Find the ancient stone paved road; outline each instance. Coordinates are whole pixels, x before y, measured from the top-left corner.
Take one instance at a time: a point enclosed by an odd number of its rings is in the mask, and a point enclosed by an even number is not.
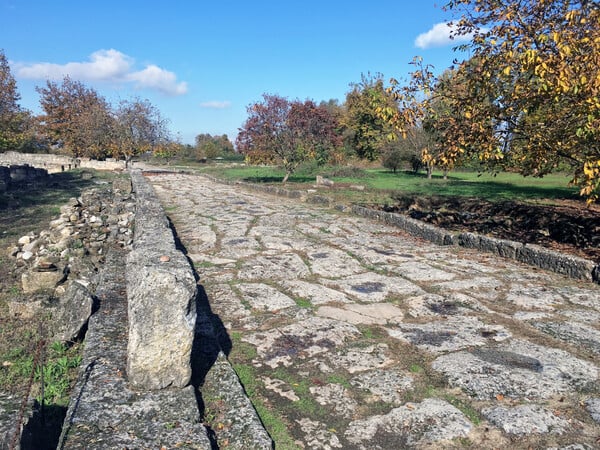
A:
[[[396,228],[288,199],[248,192],[191,175],[169,174],[150,178],[199,274],[214,313],[224,322],[234,346],[229,356],[275,437],[278,448],[349,449],[452,448],[545,448],[580,449],[600,448],[600,389],[599,382],[600,338],[600,286],[576,281],[493,256],[456,248],[441,247],[410,237]]]

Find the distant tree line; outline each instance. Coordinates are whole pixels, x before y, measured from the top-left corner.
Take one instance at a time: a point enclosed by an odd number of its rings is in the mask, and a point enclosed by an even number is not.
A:
[[[430,178],[435,166],[445,174],[458,166],[489,170],[508,170],[539,177],[558,170],[571,174],[573,183],[590,202],[597,201],[600,193],[600,2],[584,0],[556,0],[538,1],[450,0],[444,7],[458,17],[452,28],[454,36],[467,37],[471,40],[458,48],[468,51],[469,57],[438,75],[418,57],[413,60],[415,69],[405,84],[391,78],[386,84],[381,74],[362,76],[360,82],[351,84],[343,102],[331,100],[317,104],[312,100],[290,100],[279,95],[267,94],[247,107],[248,118],[239,130],[235,151],[240,152],[250,164],[279,164],[285,168],[284,182],[305,160],[321,164],[340,164],[356,160],[377,161],[393,171],[408,167],[416,171],[424,168]],[[236,154],[227,136],[198,135],[194,146],[182,146],[168,137],[166,122],[149,102],[137,99],[125,101],[113,108],[95,91],[67,78],[60,84],[51,82],[39,90],[44,115],[35,117],[18,106],[19,96],[4,55],[0,51],[0,149],[48,149],[83,156],[128,158],[146,150],[168,158],[176,154],[200,160]]]

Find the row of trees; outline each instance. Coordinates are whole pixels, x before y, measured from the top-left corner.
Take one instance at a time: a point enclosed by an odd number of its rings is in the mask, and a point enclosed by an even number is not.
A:
[[[460,46],[471,56],[437,77],[421,59],[414,59],[415,70],[407,84],[393,79],[387,85],[381,75],[363,76],[361,82],[352,85],[343,104],[333,100],[319,104],[265,94],[262,100],[248,106],[248,118],[239,131],[236,147],[251,163],[281,163],[286,169],[286,180],[302,161],[313,159],[320,163],[341,161],[351,157],[381,161],[394,171],[408,161],[417,169],[424,164],[430,176],[434,165],[448,171],[459,165],[475,163],[492,170],[516,170],[525,175],[542,176],[558,169],[570,172],[582,195],[594,202],[600,194],[600,2],[587,0],[450,0],[444,7],[460,17],[453,27],[457,36],[472,36],[470,43]],[[149,102],[137,99],[125,101],[113,108],[94,90],[67,78],[61,83],[49,82],[39,90],[44,116],[37,118],[18,106],[19,97],[4,54],[0,52],[0,149],[49,147],[78,156],[130,158],[134,154],[150,150],[169,158],[182,148],[168,137],[166,122]],[[197,135],[195,147],[184,150],[199,159],[230,154],[233,150],[226,136]]]
[[[40,103],[43,113],[37,117],[19,105],[20,96],[4,53],[0,50],[0,151],[11,150],[33,152],[46,152],[51,151],[78,157],[87,157],[101,159],[112,157],[128,161],[135,155],[151,152],[158,156],[169,158],[180,152],[183,146],[171,137],[168,128],[168,121],[163,117],[158,109],[147,100],[137,98],[120,101],[115,107],[96,91],[80,82],[66,77],[60,82],[47,81],[45,86],[35,88],[40,96]]]
[[[435,130],[430,126],[420,123],[410,127],[410,133],[402,133],[381,111],[400,113],[398,104],[380,74],[362,76],[361,82],[352,84],[343,104],[334,99],[318,104],[311,100],[289,100],[278,95],[264,94],[262,100],[247,107],[248,118],[240,129],[236,143],[237,150],[246,156],[248,162],[257,164],[276,163],[282,164],[286,170],[285,181],[300,163],[311,159],[320,164],[330,163],[335,164],[353,159],[376,161],[381,160],[385,167],[395,171],[403,166],[409,165],[417,171],[425,164],[430,175],[433,167],[433,160],[428,164],[423,162],[423,151],[434,138]]]
[[[470,57],[438,76],[419,57],[414,60],[415,70],[407,84],[392,79],[387,87],[381,76],[365,77],[351,88],[342,106],[333,101],[316,106],[311,102],[291,102],[275,96],[264,95],[263,101],[248,106],[249,118],[240,130],[238,149],[254,162],[278,161],[286,167],[286,179],[299,161],[309,158],[337,160],[342,156],[354,156],[371,160],[382,158],[385,165],[394,170],[408,160],[417,168],[424,164],[430,176],[433,167],[438,166],[446,172],[461,164],[476,164],[491,170],[514,170],[526,175],[541,177],[557,169],[573,174],[572,183],[580,187],[580,193],[592,203],[600,194],[600,3],[596,1],[546,0],[451,0],[444,6],[461,18],[453,26],[456,36],[472,36],[471,42],[458,48],[469,51]],[[308,126],[313,118],[322,121],[323,127]],[[306,123],[308,128],[298,129],[301,123]]]
[[[40,96],[40,103],[43,114],[36,116],[19,106],[20,96],[4,53],[0,49],[0,152],[9,150],[27,152],[56,152],[73,156],[100,159],[111,157],[128,161],[134,156],[148,152],[169,162],[173,157],[199,161],[221,157],[232,157],[236,152],[227,135],[215,136],[200,133],[196,138],[195,146],[185,145],[172,137],[168,128],[168,122],[156,107],[147,100],[137,98],[121,101],[114,107],[96,91],[80,82],[66,77],[60,82],[47,81],[45,86],[35,88]]]
[[[477,158],[486,168],[515,170],[525,175],[541,177],[558,169],[573,174],[572,182],[590,202],[596,201],[600,193],[600,3],[596,1],[545,0],[537,1],[455,0],[447,3],[446,9],[457,11],[460,18],[455,24],[456,35],[474,35],[470,43],[461,48],[469,50],[470,58],[457,64],[455,69],[437,78],[421,60],[415,60],[416,68],[408,85],[402,85],[394,80],[387,91],[397,102],[398,108],[378,107],[379,115],[405,136],[418,126],[431,130],[434,140],[424,149],[423,160],[449,169],[466,159]]]

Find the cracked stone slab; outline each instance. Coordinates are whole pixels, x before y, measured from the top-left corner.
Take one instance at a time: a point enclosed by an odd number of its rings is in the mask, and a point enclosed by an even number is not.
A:
[[[590,326],[574,322],[533,322],[532,325],[541,331],[563,341],[579,346],[583,347],[597,354],[600,354],[600,331]]]
[[[295,402],[301,400],[295,393],[288,385],[284,380],[273,379],[269,377],[261,377],[262,380],[266,389],[270,390],[275,392],[281,396],[291,401]]]
[[[404,374],[396,370],[379,370],[370,371],[361,373],[350,380],[351,385],[369,391],[373,396],[366,401],[376,402],[379,401],[392,404],[401,404],[401,393],[406,391],[412,389],[414,381],[413,377]]]
[[[299,359],[307,359],[323,353],[329,352],[351,340],[358,338],[362,335],[354,325],[334,320],[316,317],[310,317],[305,320],[291,324],[287,326],[254,333],[244,336],[242,340],[256,346],[261,360],[270,367],[275,368],[281,364],[285,366],[290,366]]]
[[[357,347],[344,348],[335,353],[329,353],[327,356],[329,363],[336,367],[345,369],[350,374],[387,367],[392,363],[392,359],[388,356],[389,348],[387,344],[383,343],[379,344]],[[322,363],[321,370],[326,373],[333,372],[331,368]]]
[[[348,277],[328,283],[331,286],[337,286],[348,295],[353,296],[364,302],[373,303],[383,302],[390,296],[412,296],[425,294],[425,291],[415,284],[397,277],[390,277],[374,273],[365,273]]]
[[[401,324],[394,328],[386,328],[390,336],[403,341],[408,342],[432,353],[443,353],[455,351],[474,346],[483,346],[493,342],[503,341],[511,337],[511,333],[500,325],[489,325],[472,316],[461,317],[452,316],[443,321],[438,321],[421,324]]]
[[[303,418],[296,421],[300,426],[301,430],[305,435],[305,441],[309,449],[315,449],[330,450],[343,448],[343,446],[335,432],[335,431],[328,429],[326,425],[318,421],[312,420],[308,418]]]
[[[332,248],[324,249],[320,248],[313,251],[306,252],[312,273],[325,278],[339,278],[365,272],[365,268],[360,263],[345,252]]]
[[[517,320],[524,321],[528,321],[544,319],[550,317],[550,314],[546,312],[528,311],[519,311],[514,313],[513,317]]]
[[[245,261],[238,273],[239,279],[248,280],[258,280],[267,279],[271,280],[301,278],[308,276],[310,273],[308,268],[301,258],[296,253],[275,253],[273,254],[263,255],[252,258]]]
[[[260,241],[265,248],[269,250],[288,251],[302,251],[313,244],[308,240],[299,239],[291,230],[283,234],[280,229],[269,227],[255,227],[250,234],[260,240]]]
[[[557,394],[577,390],[597,381],[599,373],[597,368],[594,364],[577,358],[562,350],[541,346],[522,340],[515,340],[494,347],[480,348],[469,351],[462,351],[441,356],[432,363],[432,368],[444,374],[448,379],[450,385],[461,388],[478,399],[493,399],[498,394],[512,398],[545,399]]]
[[[271,286],[260,283],[245,283],[237,286],[242,293],[245,300],[249,302],[254,309],[269,311],[276,311],[290,307],[295,307],[296,305],[295,301]]]
[[[477,298],[482,298],[487,300],[491,299],[495,299],[499,297],[502,284],[497,278],[486,276],[472,276],[465,279],[459,279],[435,284],[436,288],[441,289],[441,291],[459,291]]]
[[[218,254],[221,259],[235,259],[246,258],[257,254],[261,251],[261,246],[259,242],[253,238],[242,236],[235,236],[224,239],[221,242],[221,249]]]
[[[525,435],[535,433],[543,434],[541,433],[563,434],[571,428],[570,422],[561,417],[557,416],[547,409],[539,405],[530,404],[513,407],[503,407],[501,406],[483,409],[482,414],[492,423],[502,429],[505,433],[517,435]]]
[[[404,302],[408,308],[408,315],[414,318],[420,317],[433,316],[467,315],[476,311],[490,312],[490,310],[482,305],[475,299],[465,294],[459,293],[450,293],[442,295],[429,293],[424,295],[410,298]]]
[[[349,303],[350,299],[345,294],[341,292],[314,282],[309,282],[301,280],[281,280],[280,282],[281,286],[288,290],[295,296],[307,299],[314,305]]]
[[[428,398],[419,403],[408,403],[403,406],[393,409],[386,415],[373,416],[351,422],[345,432],[345,436],[348,441],[362,449],[377,449],[404,448],[408,446],[423,446],[460,437],[467,437],[474,426],[460,410],[443,400],[435,398]],[[389,446],[395,444],[394,448]]]
[[[592,325],[600,324],[600,312],[592,310],[577,309],[575,310],[561,310],[561,315],[565,316],[578,322],[585,323]]]
[[[379,324],[383,325],[391,323],[398,323],[402,321],[403,315],[402,310],[389,303],[375,303],[367,305],[355,304],[345,305],[341,307],[323,306],[319,307],[316,312],[317,316],[325,317],[346,322],[357,325],[360,324]]]
[[[400,264],[391,270],[412,281],[425,282],[436,282],[453,280],[457,275],[451,271],[438,269],[427,263],[418,261],[413,261],[401,264]]]
[[[358,406],[357,402],[350,396],[347,389],[339,384],[334,383],[321,386],[312,386],[308,389],[315,399],[320,405],[327,406],[332,406],[335,412],[339,415],[346,418],[351,418]]]
[[[565,287],[561,287],[556,289],[564,298],[568,299],[568,302],[575,305],[587,307],[595,310],[600,312],[600,306],[598,302],[598,294],[595,292],[577,287],[573,286],[569,286]]]
[[[559,294],[541,286],[534,287],[526,286],[516,285],[511,287],[506,296],[505,301],[509,302],[520,308],[528,310],[537,310],[552,311],[556,309],[556,307],[564,303],[564,298]]]
[[[215,248],[217,243],[217,238],[216,233],[212,230],[210,226],[198,224],[196,227],[189,231],[189,237],[187,240],[187,248],[189,252],[198,253],[202,253],[207,252]]]
[[[227,317],[227,320],[237,322],[251,317],[251,312],[242,304],[241,300],[228,284],[215,284],[210,286],[211,296],[220,300],[216,306],[218,311],[223,317]]]

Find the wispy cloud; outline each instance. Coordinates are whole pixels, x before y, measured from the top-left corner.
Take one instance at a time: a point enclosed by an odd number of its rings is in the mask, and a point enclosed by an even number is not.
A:
[[[35,63],[14,63],[16,78],[35,79],[44,79],[57,80],[67,76],[80,81],[97,81],[119,83],[132,83],[138,88],[154,89],[167,95],[174,96],[187,94],[187,83],[177,81],[176,74],[155,65],[148,65],[141,70],[135,70],[133,58],[114,49],[99,50],[91,54],[88,61],[82,62],[71,62],[64,64],[56,64],[47,62]]]
[[[232,102],[228,101],[207,101],[200,103],[201,108],[218,109],[225,109],[230,107]]]
[[[474,34],[458,35],[453,35],[453,33],[456,29],[457,26],[442,22],[434,25],[430,30],[417,36],[414,43],[415,46],[422,49],[428,49],[428,48],[445,46],[454,43],[470,41]]]

